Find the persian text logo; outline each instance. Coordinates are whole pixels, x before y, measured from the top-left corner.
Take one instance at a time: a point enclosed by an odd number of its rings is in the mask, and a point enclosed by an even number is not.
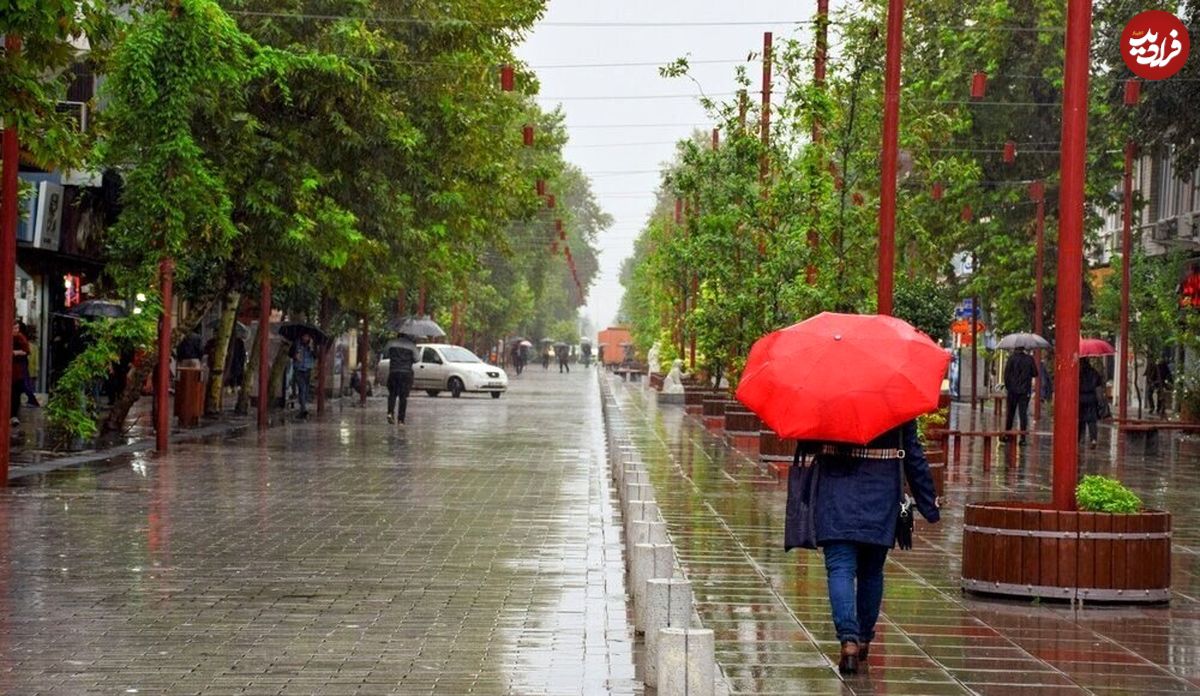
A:
[[[1139,13],[1126,25],[1121,38],[1121,52],[1125,63],[1137,76],[1149,80],[1159,80],[1171,77],[1183,67],[1189,55],[1190,39],[1187,29],[1177,16],[1165,11],[1151,10]]]

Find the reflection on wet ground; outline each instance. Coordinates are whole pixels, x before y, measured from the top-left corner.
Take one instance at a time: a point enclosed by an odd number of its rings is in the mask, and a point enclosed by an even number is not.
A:
[[[385,424],[381,399],[361,409],[336,410],[323,420],[274,428],[263,438],[217,439],[178,447],[165,459],[137,454],[106,466],[80,468],[27,480],[0,495],[0,694],[636,694],[633,638],[627,622],[619,519],[614,521],[594,371],[566,374],[526,372],[503,399],[412,397],[407,430]]]
[[[1148,506],[1174,512],[1174,592],[1170,607],[1072,609],[1066,605],[979,599],[959,592],[963,502],[990,499],[1048,499],[1050,477],[1049,422],[1044,422],[1011,468],[1001,455],[985,469],[978,444],[965,445],[962,465],[949,464],[941,525],[918,524],[915,549],[889,556],[883,614],[866,672],[843,681],[836,672],[837,644],[827,603],[822,558],[815,552],[782,552],[782,522],[786,488],[773,474],[708,432],[697,417],[685,416],[679,406],[660,406],[639,386],[614,382],[614,392],[645,458],[669,532],[693,586],[702,622],[716,633],[718,662],[734,694],[1162,694],[1200,693],[1200,500],[1200,440],[1165,439],[1157,455],[1118,454],[1113,431],[1102,429],[1100,449],[1084,451],[1083,471],[1118,476],[1140,494]],[[988,420],[957,405],[954,418]]]

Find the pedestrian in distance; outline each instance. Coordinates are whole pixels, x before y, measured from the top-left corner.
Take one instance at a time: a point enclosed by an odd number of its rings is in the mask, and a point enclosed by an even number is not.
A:
[[[1098,423],[1100,411],[1100,403],[1098,391],[1104,383],[1103,377],[1092,365],[1090,361],[1085,358],[1080,361],[1079,378],[1079,395],[1078,436],[1081,443],[1086,431],[1089,437],[1090,447],[1096,447],[1098,440]]]
[[[34,363],[35,350],[34,337],[29,325],[18,318],[17,323],[20,327],[20,335],[25,336],[25,341],[29,343],[29,354],[25,356],[25,379],[21,380],[25,396],[25,406],[36,408],[43,406],[37,400],[37,393],[34,389],[34,375],[37,371],[37,367]]]
[[[1017,347],[1005,366],[1003,380],[1007,395],[1006,400],[1007,408],[1005,430],[1012,431],[1015,416],[1019,415],[1021,435],[1018,441],[1024,445],[1026,441],[1025,433],[1028,429],[1028,410],[1033,380],[1037,373],[1037,367],[1033,358],[1024,348]]]
[[[313,337],[310,333],[304,333],[292,347],[291,353],[294,383],[296,387],[300,419],[306,419],[308,415],[307,403],[309,394],[311,373],[316,363],[316,352]]]
[[[558,365],[560,374],[564,372],[570,373],[569,364],[569,347],[565,344],[559,344],[555,346],[555,353],[557,357]]]
[[[1159,375],[1159,367],[1156,361],[1148,360],[1143,375],[1145,382],[1145,395],[1146,405],[1150,413],[1158,413],[1156,398],[1161,387]]]
[[[548,370],[551,358],[551,349],[548,345],[543,351],[542,356],[542,362],[544,370]]]
[[[12,352],[12,381],[10,391],[11,416],[10,423],[14,427],[20,425],[19,414],[22,396],[24,396],[24,381],[28,373],[29,342],[22,332],[21,322],[15,321],[13,325]]]
[[[389,370],[387,384],[388,395],[387,400],[387,422],[390,424],[394,422],[404,425],[406,421],[407,403],[414,379],[413,366],[416,361],[417,347],[409,336],[401,335],[398,339],[389,342],[385,350],[389,363]]]
[[[524,364],[523,347],[518,342],[513,344],[510,353],[510,359],[513,367],[517,375],[521,374],[524,368]]]
[[[838,641],[841,645],[839,669],[842,673],[856,673],[860,663],[867,661],[881,607],[884,585],[884,565],[890,549],[898,542],[898,511],[907,503],[911,521],[911,505],[903,494],[903,477],[914,497],[917,510],[930,523],[939,522],[940,515],[933,479],[918,439],[915,422],[910,421],[863,446],[805,443],[800,446],[813,454],[818,468],[814,516],[817,546],[823,550],[827,577],[827,589]],[[900,546],[911,545],[911,527],[908,542],[900,541]]]
[[[1173,387],[1173,374],[1168,361],[1161,357],[1156,364],[1156,368],[1158,383],[1158,389],[1156,395],[1157,414],[1161,416],[1165,416],[1170,393]]]

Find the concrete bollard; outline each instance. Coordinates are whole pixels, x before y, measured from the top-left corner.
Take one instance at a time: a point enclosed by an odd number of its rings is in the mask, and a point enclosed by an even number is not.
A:
[[[660,521],[651,521],[635,520],[629,522],[629,531],[627,539],[627,546],[632,546],[638,544],[661,544],[668,543],[665,523]]]
[[[628,483],[624,488],[626,492],[623,503],[627,511],[631,502],[638,501],[654,500],[654,491],[652,486],[648,484]]]
[[[632,562],[630,572],[630,578],[634,600],[635,632],[644,633],[646,596],[646,582],[651,579],[672,577],[674,572],[674,548],[669,544],[638,544],[633,546]]]
[[[715,656],[714,635],[711,629],[671,628],[660,628],[657,643],[657,696],[715,696]]]
[[[632,536],[632,530],[631,523],[640,521],[651,522],[662,522],[657,503],[654,501],[631,501],[626,507],[624,511],[625,533],[627,539]],[[631,544],[627,543],[627,547]]]
[[[643,468],[641,468],[639,463],[638,468],[634,468],[634,465],[629,465],[625,467],[623,480],[625,484],[635,483],[640,484],[650,484],[649,473]]]
[[[693,607],[693,596],[690,581],[682,578],[655,578],[647,581],[645,640],[646,650],[644,682],[647,686],[657,687],[658,647],[660,630],[664,628],[689,628]]]

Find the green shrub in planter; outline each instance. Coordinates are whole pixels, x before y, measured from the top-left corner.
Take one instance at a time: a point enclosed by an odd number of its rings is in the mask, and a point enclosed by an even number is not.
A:
[[[1141,512],[1142,503],[1139,497],[1115,479],[1096,475],[1090,475],[1084,477],[1077,486],[1076,495],[1078,508],[1082,511],[1127,514]]]

